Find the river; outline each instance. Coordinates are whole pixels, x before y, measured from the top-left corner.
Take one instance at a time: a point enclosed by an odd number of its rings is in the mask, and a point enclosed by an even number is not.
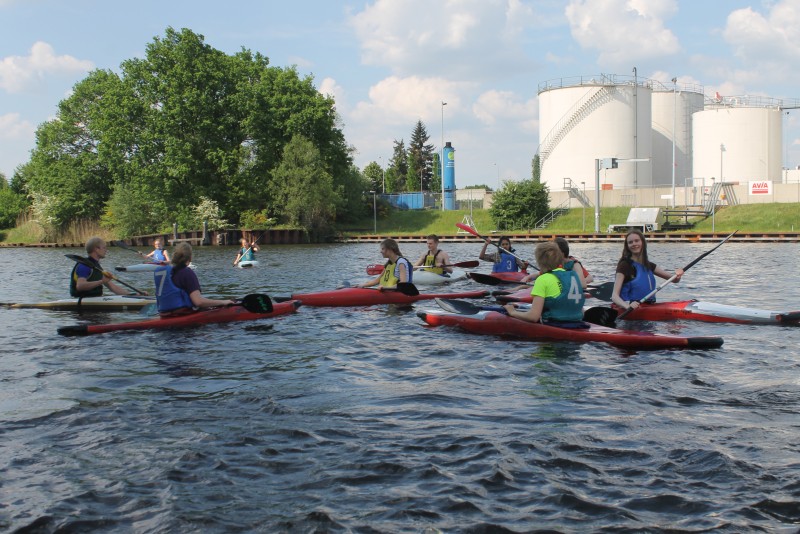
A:
[[[672,333],[724,336],[722,349],[625,352],[607,345],[520,341],[467,334],[454,329],[426,327],[411,309],[376,306],[363,308],[302,308],[295,314],[267,320],[176,331],[119,332],[84,338],[60,338],[55,329],[72,323],[134,320],[138,313],[97,314],[1,308],[3,354],[0,365],[0,532],[413,532],[648,531],[797,532],[800,517],[800,328],[698,323],[627,323],[630,328]],[[365,279],[364,266],[381,261],[377,244],[270,246],[259,252],[260,268],[248,270],[231,268],[235,248],[196,248],[195,261],[205,296],[233,297],[255,292],[277,295],[336,287],[342,280]],[[800,310],[799,250],[796,244],[726,243],[687,272],[682,282],[660,291],[659,300],[686,298],[779,310]],[[80,249],[0,249],[0,301],[33,302],[66,297],[71,262],[63,255]],[[600,282],[611,280],[621,245],[584,243],[571,247]],[[650,259],[670,270],[686,264],[714,244],[655,244],[650,246]],[[458,242],[444,246],[456,262],[475,258],[481,245]],[[137,255],[112,247],[104,267],[135,263]],[[151,291],[149,275],[128,273],[123,280]],[[403,253],[414,259],[425,249],[423,244],[402,244]],[[518,254],[531,258],[532,245],[518,245]],[[472,281],[454,283],[454,289],[475,288]]]

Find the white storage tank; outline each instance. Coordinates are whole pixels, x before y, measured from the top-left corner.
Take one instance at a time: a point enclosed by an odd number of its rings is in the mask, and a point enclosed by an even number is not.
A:
[[[677,84],[673,87],[665,86],[656,87],[652,95],[652,122],[653,136],[652,143],[653,183],[657,186],[672,185],[673,140],[674,136],[675,165],[675,187],[683,187],[687,179],[693,177],[692,152],[692,114],[703,109],[704,98],[701,86]]]
[[[593,189],[595,181],[595,159],[611,158],[632,159],[650,157],[652,149],[651,104],[652,82],[640,78],[635,81],[633,77],[617,76],[598,76],[556,80],[542,83],[539,87],[539,152],[541,164],[541,179],[552,191],[564,189],[564,178],[569,178],[576,183],[585,181],[588,189]],[[650,162],[620,162],[618,169],[601,170],[600,183],[615,188],[647,187],[653,183]]]
[[[782,117],[780,108],[748,107],[737,107],[735,102],[733,106],[721,105],[714,106],[694,114],[693,129],[694,177],[705,178],[707,183],[713,177],[717,180],[721,178],[727,182],[738,182],[746,184],[748,181],[765,180],[780,182],[782,167],[781,161],[782,149]]]

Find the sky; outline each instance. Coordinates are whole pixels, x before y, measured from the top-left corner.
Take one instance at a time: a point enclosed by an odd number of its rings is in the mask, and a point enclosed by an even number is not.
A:
[[[356,2],[329,0],[241,0],[235,3],[204,0],[137,0],[133,3],[104,0],[0,0],[0,171],[10,180],[16,167],[29,159],[38,125],[55,117],[58,102],[69,95],[73,86],[95,68],[118,71],[123,60],[144,56],[145,46],[170,28],[187,28],[203,36],[207,44],[230,55],[244,48],[267,55],[272,66],[296,66],[302,76],[312,76],[319,91],[334,97],[347,142],[354,148],[354,163],[361,169],[373,161],[385,168],[392,154],[394,140],[408,141],[417,121],[422,121],[436,150],[449,140],[455,149],[456,187],[481,184],[496,187],[504,181],[528,179],[539,141],[538,85],[561,78],[607,74],[648,78],[668,84],[676,76],[679,84],[700,84],[705,95],[756,95],[795,101],[800,95],[800,0],[377,0]],[[800,109],[784,114],[784,164],[792,168],[800,163]]]

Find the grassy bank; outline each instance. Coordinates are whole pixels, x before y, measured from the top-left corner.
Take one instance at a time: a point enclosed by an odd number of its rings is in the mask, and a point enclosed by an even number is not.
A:
[[[774,203],[731,206],[722,207],[715,216],[713,222],[711,218],[697,220],[694,228],[687,231],[702,233],[715,232],[731,232],[737,229],[741,232],[800,232],[800,203]],[[456,234],[456,225],[469,215],[470,211],[437,211],[433,210],[413,211],[391,211],[388,216],[377,220],[377,235],[426,235],[432,233],[443,235]],[[546,229],[535,231],[513,231],[515,233],[548,234],[570,234],[593,233],[595,224],[593,208],[575,208],[556,219]],[[604,234],[609,225],[626,223],[630,207],[601,208],[599,229]],[[479,232],[486,233],[500,231],[492,221],[487,210],[472,210],[472,217]],[[342,230],[347,235],[373,234],[373,218],[368,218]]]

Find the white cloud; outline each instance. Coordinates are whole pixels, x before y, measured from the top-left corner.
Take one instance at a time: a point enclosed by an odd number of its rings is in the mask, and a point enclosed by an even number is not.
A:
[[[88,60],[80,60],[68,55],[56,55],[52,46],[39,40],[31,48],[29,56],[7,56],[0,61],[0,87],[10,93],[17,93],[37,87],[50,75],[72,75],[87,72],[94,68],[94,64]]]
[[[473,112],[480,122],[488,126],[496,126],[507,127],[511,124],[519,125],[523,131],[527,131],[533,134],[538,134],[538,99],[524,101],[512,92],[491,90],[480,95],[472,107]]]
[[[32,123],[22,119],[19,113],[9,113],[4,115],[0,115],[0,139],[9,140],[22,140],[31,141],[34,139],[35,127]]]
[[[678,53],[681,47],[676,36],[664,26],[664,21],[678,10],[676,0],[571,0],[565,11],[573,38],[585,49],[595,49],[599,51],[598,63],[602,66],[611,67],[628,66],[642,60],[661,58]]]

